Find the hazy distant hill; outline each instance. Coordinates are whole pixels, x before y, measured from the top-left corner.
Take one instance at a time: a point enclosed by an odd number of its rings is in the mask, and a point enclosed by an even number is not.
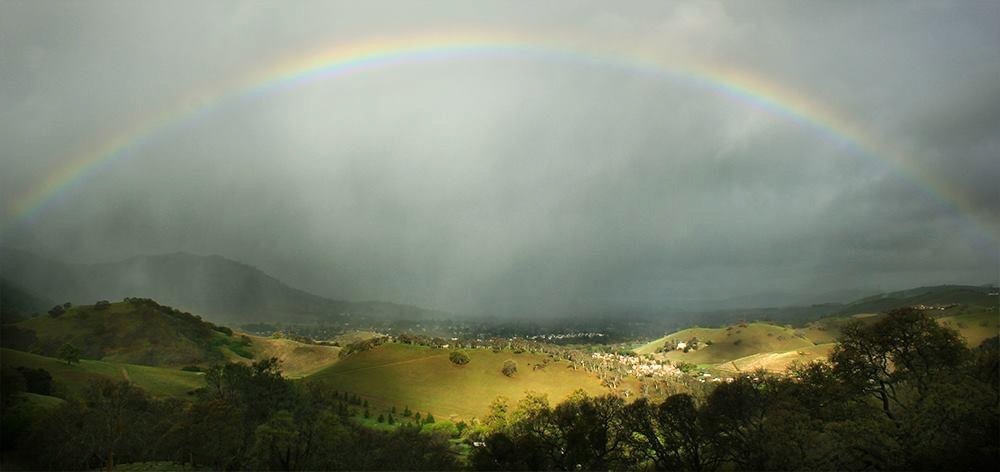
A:
[[[0,270],[5,278],[28,290],[58,302],[91,303],[100,299],[118,300],[127,297],[146,297],[220,321],[233,322],[270,321],[313,321],[348,314],[358,317],[419,319],[438,313],[418,307],[384,302],[352,302],[328,299],[289,286],[254,267],[219,256],[202,256],[185,253],[139,256],[116,262],[93,264],[70,264],[43,258],[27,252],[0,247]]]
[[[44,312],[55,303],[29,292],[16,284],[0,276],[0,323],[4,324],[18,321],[28,318],[31,314],[36,313]]]
[[[986,286],[952,285],[941,285],[916,288],[876,295],[860,299],[846,304],[836,314],[847,315],[863,313],[878,313],[897,308],[920,305],[946,305],[957,304],[984,307],[997,307],[998,297],[989,293],[997,289]]]

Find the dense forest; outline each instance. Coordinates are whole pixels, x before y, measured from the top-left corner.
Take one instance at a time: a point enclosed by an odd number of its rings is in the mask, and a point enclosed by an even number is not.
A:
[[[341,396],[325,386],[285,379],[276,360],[216,366],[206,373],[207,386],[184,400],[154,398],[129,383],[94,382],[84,396],[70,400],[39,418],[28,418],[16,407],[21,391],[43,393],[48,380],[43,371],[3,371],[3,449],[17,451],[17,464],[38,469],[91,469],[146,462],[163,462],[169,468],[232,470],[314,470],[323,469],[440,470],[470,468],[480,470],[599,470],[980,469],[992,468],[999,461],[1000,389],[998,385],[998,338],[970,350],[959,336],[916,309],[901,309],[873,323],[848,325],[828,362],[803,365],[786,375],[747,372],[703,395],[677,394],[659,402],[577,394],[555,406],[542,396],[529,396],[513,405],[499,397],[487,417],[461,429],[446,433],[411,422],[386,431],[361,426],[349,418]]]

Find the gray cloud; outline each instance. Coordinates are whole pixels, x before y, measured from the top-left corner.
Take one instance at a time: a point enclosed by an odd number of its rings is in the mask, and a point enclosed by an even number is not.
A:
[[[766,292],[825,292],[848,288],[894,288],[929,283],[982,283],[998,281],[1000,91],[997,87],[1000,6],[992,2],[885,3],[797,2],[677,3],[544,2],[541,6],[498,2],[300,2],[289,4],[246,2],[4,2],[0,7],[0,143],[0,196],[8,203],[87,147],[187,95],[317,47],[377,37],[453,31],[502,31],[529,36],[558,36],[582,49],[613,48],[685,55],[744,69],[836,109],[881,140],[907,153],[920,178],[930,177],[972,216],[963,216],[918,181],[882,161],[831,141],[817,129],[703,87],[596,65],[521,57],[485,57],[380,68],[226,104],[195,120],[158,131],[128,155],[80,182],[28,222],[4,217],[2,243],[72,260],[89,261],[179,250],[223,255],[251,263],[291,283],[327,296],[409,302],[463,312],[547,312],[583,305],[669,306],[678,300],[712,299]]]

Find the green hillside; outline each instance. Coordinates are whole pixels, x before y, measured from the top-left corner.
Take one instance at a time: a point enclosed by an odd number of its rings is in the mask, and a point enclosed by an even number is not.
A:
[[[731,325],[724,328],[691,328],[676,332],[643,345],[635,350],[638,354],[653,354],[669,341],[687,342],[696,337],[700,343],[710,343],[685,352],[676,349],[665,352],[663,356],[671,361],[695,364],[719,364],[760,353],[793,351],[811,347],[816,344],[807,339],[801,331],[767,323],[755,322],[755,323]]]
[[[530,392],[546,394],[552,402],[559,402],[578,388],[595,395],[607,392],[596,377],[581,371],[573,371],[562,361],[550,362],[544,369],[534,370],[534,365],[543,363],[548,358],[540,354],[501,352],[497,353],[487,350],[467,350],[470,362],[463,366],[454,365],[449,359],[450,350],[391,343],[349,356],[338,363],[307,378],[311,382],[320,382],[334,389],[358,394],[379,408],[397,407],[401,409],[406,406],[415,411],[432,412],[438,419],[483,417],[487,412],[490,403],[500,394],[515,402]],[[512,377],[505,377],[500,370],[507,359],[517,361],[519,371]]]
[[[81,360],[79,364],[70,365],[60,360],[52,358],[0,347],[0,364],[5,368],[12,367],[43,368],[53,376],[57,396],[65,397],[82,392],[94,380],[102,378],[119,381],[124,380],[129,381],[156,396],[182,397],[190,391],[205,386],[203,374],[172,369],[113,362],[90,360]]]
[[[132,299],[104,306],[92,305],[72,307],[55,316],[46,314],[6,327],[3,340],[5,347],[51,356],[66,342],[80,348],[83,358],[147,365],[178,367],[189,365],[203,365],[252,356],[249,339],[232,334],[231,330],[203,321],[198,317],[146,299]]]

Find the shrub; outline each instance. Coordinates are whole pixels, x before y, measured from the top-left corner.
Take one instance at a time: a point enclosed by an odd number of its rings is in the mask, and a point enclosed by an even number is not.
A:
[[[504,362],[501,372],[508,377],[512,377],[517,371],[517,365],[516,361],[510,360],[509,359]]]
[[[467,364],[471,361],[469,357],[465,352],[455,350],[450,353],[449,358],[452,363],[456,365],[463,365]]]

